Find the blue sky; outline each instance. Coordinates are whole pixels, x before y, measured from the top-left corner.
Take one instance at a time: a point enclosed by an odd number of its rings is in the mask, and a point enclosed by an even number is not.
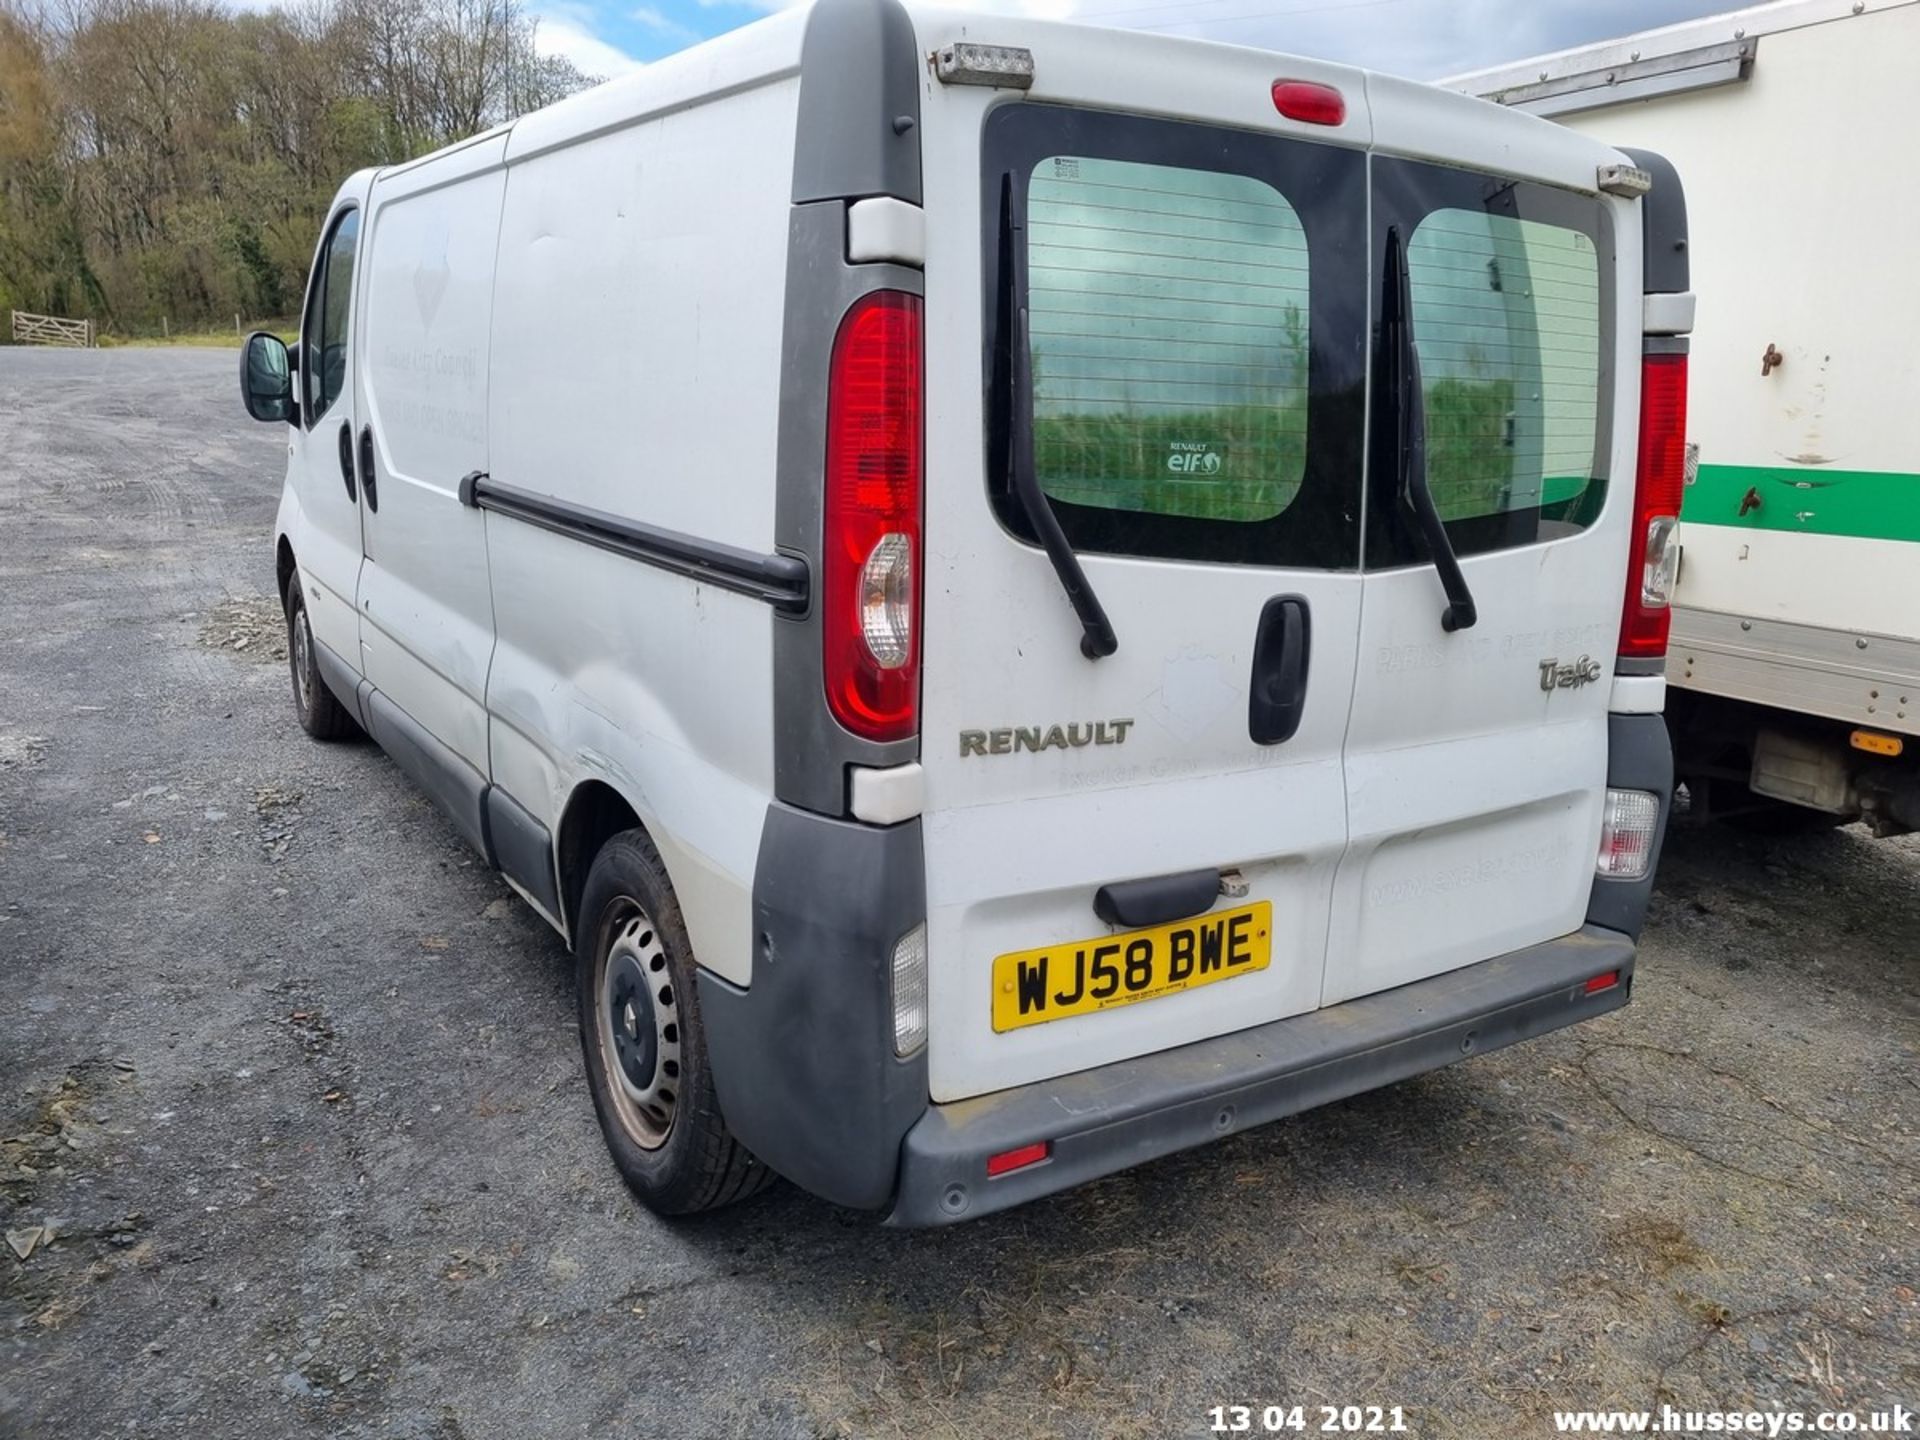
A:
[[[967,8],[1084,21],[1170,34],[1187,34],[1341,61],[1421,78],[1432,78],[1734,8],[1724,0],[1184,0],[1155,4],[1142,0],[981,0]],[[542,48],[565,54],[590,75],[612,76],[783,8],[781,0],[536,0]]]

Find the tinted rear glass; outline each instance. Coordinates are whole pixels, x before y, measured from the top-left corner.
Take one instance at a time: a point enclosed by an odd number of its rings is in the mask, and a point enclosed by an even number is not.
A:
[[[1367,327],[1365,156],[1360,152],[1270,135],[1024,102],[995,109],[986,122],[983,185],[989,489],[1003,524],[1029,542],[1035,535],[1009,484],[1012,457],[1028,462],[1075,550],[1263,565],[1350,569],[1358,565]],[[1032,403],[1030,434],[1015,418],[1014,384],[1023,371]],[[1028,343],[1016,364],[1023,303]]]
[[[1573,501],[1590,486],[1597,422],[1600,329],[1598,264],[1593,241],[1580,232],[1530,220],[1445,208],[1428,215],[1415,229],[1407,252],[1415,332],[1423,388],[1429,481],[1442,518],[1456,520]]]
[[[1373,160],[1375,267],[1390,229],[1403,236],[1423,405],[1427,481],[1456,553],[1472,554],[1571,536],[1597,519],[1606,496],[1611,414],[1612,233],[1606,210],[1596,199],[1569,191],[1388,157]],[[1429,557],[1390,455],[1375,455],[1367,543],[1368,567],[1427,562]]]
[[[1030,176],[1028,261],[1035,472],[1049,497],[1083,505],[1247,523],[1274,519],[1298,494],[1304,463],[1308,391],[1309,261],[1305,232],[1295,211],[1273,186],[1249,176],[1079,156],[1044,158]]]

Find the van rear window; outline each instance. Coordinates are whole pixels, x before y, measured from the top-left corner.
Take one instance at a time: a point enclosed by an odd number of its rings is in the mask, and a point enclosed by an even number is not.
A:
[[[1049,497],[1091,507],[1244,523],[1271,520],[1285,510],[1300,488],[1304,464],[1307,406],[1309,262],[1305,232],[1295,211],[1274,187],[1252,176],[1083,156],[1053,155],[1033,167],[1028,190],[1028,261],[1035,470]]]
[[[1428,480],[1442,519],[1456,521],[1527,509],[1570,510],[1592,483],[1599,392],[1600,322],[1599,272],[1594,242],[1578,230],[1508,216],[1448,208],[1432,212],[1415,227],[1408,249],[1408,266],[1424,402]]]
[[[1613,429],[1612,369],[1615,245],[1610,210],[1594,197],[1559,188],[1395,157],[1375,156],[1372,162],[1374,254],[1382,255],[1388,235],[1402,236],[1423,405],[1425,475],[1455,554],[1468,555],[1570,538],[1595,522],[1605,506]],[[1430,556],[1395,465],[1376,462],[1366,525],[1366,568],[1429,563]]]
[[[982,185],[987,487],[998,518],[1020,540],[1039,539],[1011,483],[1020,466],[1030,471],[1076,551],[1259,566],[1352,569],[1359,565],[1367,353],[1367,185],[1365,152],[1285,136],[1025,101],[995,108],[984,123]]]

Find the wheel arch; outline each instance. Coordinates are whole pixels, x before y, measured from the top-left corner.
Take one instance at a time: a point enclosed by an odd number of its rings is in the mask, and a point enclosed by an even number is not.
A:
[[[576,927],[580,902],[593,861],[608,840],[625,830],[638,829],[652,837],[634,805],[614,786],[598,777],[581,780],[569,795],[555,834],[555,852],[564,922],[571,937]]]

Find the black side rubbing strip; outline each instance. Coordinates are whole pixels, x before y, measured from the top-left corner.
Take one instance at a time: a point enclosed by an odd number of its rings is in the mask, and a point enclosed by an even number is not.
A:
[[[477,471],[461,479],[459,491],[462,502],[673,573],[763,601],[784,612],[801,614],[808,608],[809,570],[805,561],[791,555],[759,553],[630,520],[493,481]]]
[[[1220,893],[1220,875],[1216,869],[1202,869],[1181,873],[1102,885],[1096,892],[1092,906],[1099,918],[1109,924],[1133,928],[1163,924],[1206,912]]]
[[[1388,437],[1397,460],[1400,493],[1413,509],[1449,603],[1440,616],[1443,630],[1450,632],[1470,628],[1477,622],[1477,609],[1431,493],[1426,468],[1423,394],[1413,333],[1410,274],[1398,227],[1391,227],[1387,235],[1380,347],[1385,394],[1391,397],[1393,433]]]
[[[1012,489],[1030,525],[1040,541],[1081,624],[1081,653],[1093,661],[1117,651],[1115,632],[1037,478],[1033,460],[1034,435],[1024,203],[1017,177],[1010,173],[1004,177],[1002,196],[1003,272],[1008,276],[1004,303],[1012,308],[1014,323],[1001,331],[1010,335],[1009,410],[1006,465]]]

